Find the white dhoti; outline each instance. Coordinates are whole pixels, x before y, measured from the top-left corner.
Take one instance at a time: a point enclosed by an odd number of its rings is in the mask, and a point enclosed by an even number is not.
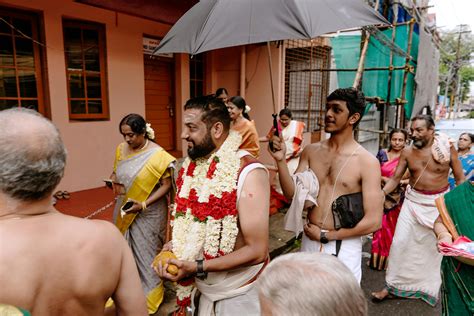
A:
[[[448,190],[435,194],[425,194],[408,187],[406,191],[406,196],[397,223],[390,251],[390,258],[386,274],[386,284],[390,293],[399,297],[412,298],[418,298],[433,306],[435,305],[438,299],[441,282],[440,269],[442,257],[437,250],[437,239],[433,230],[434,223],[439,214],[435,204],[435,199],[447,192]]]
[[[337,258],[350,270],[358,281],[360,283],[362,274],[361,270],[362,242],[361,237],[353,237],[342,240],[341,247]],[[322,244],[320,242],[309,239],[305,234],[303,234],[302,241],[301,252],[321,252],[329,254],[336,254],[336,241],[331,241],[326,244]],[[321,251],[321,244],[323,249]]]
[[[260,308],[258,294],[253,281],[259,273],[263,267],[264,263],[248,267],[241,268],[226,272],[210,272],[205,280],[196,279],[196,284],[197,288],[201,294],[199,302],[199,307],[198,316],[204,316],[245,315],[256,316],[260,316]]]

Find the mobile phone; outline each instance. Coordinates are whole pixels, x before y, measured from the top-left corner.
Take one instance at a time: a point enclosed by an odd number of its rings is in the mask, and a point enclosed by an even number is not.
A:
[[[104,181],[106,186],[111,189],[113,188],[113,181],[110,179],[105,179],[102,181]]]
[[[121,210],[125,212],[127,212],[134,204],[135,203],[131,201],[127,201],[122,207]]]
[[[273,134],[278,137],[279,135],[278,127],[277,116],[279,115],[275,114],[272,114],[273,118],[273,124],[274,132]],[[270,150],[273,152],[275,152],[272,139],[271,141],[270,139],[269,144]]]

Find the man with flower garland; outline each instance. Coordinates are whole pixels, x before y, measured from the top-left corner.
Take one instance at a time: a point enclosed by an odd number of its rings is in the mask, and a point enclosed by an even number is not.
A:
[[[268,235],[269,181],[266,169],[246,151],[240,150],[241,136],[236,131],[230,131],[230,117],[224,102],[212,97],[199,97],[188,100],[184,107],[184,126],[182,138],[188,142],[188,156],[179,172],[177,183],[177,192],[173,217],[173,232],[172,241],[162,250],[172,250],[179,260],[170,259],[163,267],[160,262],[155,269],[161,278],[177,282],[177,302],[180,308],[177,312],[184,315],[195,295],[194,286],[200,294],[199,305],[199,315],[260,315],[258,295],[253,283],[263,269],[268,257]],[[167,272],[168,264],[175,264],[179,269],[177,276]],[[199,300],[193,299],[193,303]]]
[[[336,89],[327,97],[325,119],[325,131],[331,135],[329,139],[306,146],[301,155],[298,167],[294,176],[290,175],[285,158],[286,147],[282,138],[274,136],[272,140],[274,149],[271,155],[276,159],[282,189],[287,199],[293,199],[286,218],[285,229],[289,226],[297,233],[304,231],[302,242],[302,251],[318,251],[336,255],[350,270],[360,283],[361,277],[361,266],[362,244],[360,236],[366,235],[379,229],[381,224],[383,205],[383,195],[380,186],[381,174],[379,164],[375,157],[357,143],[353,135],[353,131],[362,118],[365,108],[365,101],[363,93],[353,88]],[[341,228],[336,230],[332,212],[333,202],[342,196],[361,192],[364,216],[353,228]],[[307,217],[307,222],[303,223],[301,213],[308,205],[308,201],[312,202]]]

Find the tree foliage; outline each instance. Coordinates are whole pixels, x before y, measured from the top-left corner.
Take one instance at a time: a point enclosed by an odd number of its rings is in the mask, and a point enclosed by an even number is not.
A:
[[[456,54],[458,47],[459,33],[455,30],[441,34],[440,55],[440,63],[439,67],[440,75],[440,94],[445,94],[446,84],[448,78],[450,83],[448,87],[449,96],[455,87],[458,80],[458,76],[460,76],[460,81],[461,91],[460,100],[463,101],[469,96],[469,90],[470,82],[474,80],[474,67],[470,64],[472,55],[474,54],[474,36],[470,33],[465,33],[461,34],[461,38],[459,46],[459,57],[456,59]]]

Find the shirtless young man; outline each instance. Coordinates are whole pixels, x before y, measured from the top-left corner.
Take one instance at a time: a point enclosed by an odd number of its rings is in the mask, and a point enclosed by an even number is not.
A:
[[[386,287],[381,291],[372,293],[375,301],[380,301],[390,295],[409,298],[419,298],[429,304],[434,306],[438,299],[438,294],[441,283],[440,266],[442,257],[437,250],[437,242],[433,229],[434,223],[439,214],[435,204],[435,199],[449,191],[448,175],[451,167],[458,184],[464,181],[464,176],[456,149],[446,140],[445,144],[441,141],[435,143],[434,122],[430,116],[424,115],[419,115],[412,118],[410,127],[413,144],[404,148],[401,154],[398,165],[392,178],[385,184],[383,191],[387,194],[393,191],[408,168],[410,176],[404,202],[399,216],[390,251],[390,258],[386,274]]]
[[[361,277],[361,261],[362,243],[360,237],[377,230],[381,224],[383,196],[380,186],[381,177],[379,164],[375,157],[363,148],[354,140],[353,131],[361,119],[365,108],[365,100],[362,93],[352,88],[334,90],[327,98],[325,120],[325,132],[332,134],[328,140],[306,146],[302,153],[296,174],[304,172],[309,168],[314,172],[319,182],[319,194],[317,198],[317,203],[308,214],[308,221],[304,228],[302,251],[321,251],[332,254],[336,254],[336,240],[342,240],[341,247],[337,257],[351,270],[360,283]],[[343,228],[335,230],[331,208],[332,202],[340,196],[358,192],[363,192],[364,218],[353,228],[349,229]],[[281,138],[273,137],[274,147],[277,151],[271,153],[277,163],[282,189],[287,198],[295,200],[295,183],[290,175],[285,159],[286,148]]]
[[[129,248],[119,231],[111,224],[104,221],[81,219],[61,214],[52,205],[52,193],[63,176],[66,157],[66,152],[58,132],[52,123],[34,111],[14,109],[0,112],[0,292],[0,303],[11,305],[27,310],[33,315],[105,315],[104,305],[110,296],[115,302],[117,315],[147,315],[146,303],[135,263]]]
[[[263,269],[268,256],[269,220],[269,185],[268,174],[264,166],[251,156],[247,151],[239,150],[242,138],[238,132],[230,130],[230,116],[224,103],[212,97],[197,97],[187,101],[184,107],[184,128],[181,137],[188,142],[188,156],[179,172],[173,224],[172,241],[162,249],[173,251],[179,260],[170,259],[169,264],[174,264],[179,268],[178,275],[167,273],[168,263],[158,265],[155,269],[161,278],[178,281],[177,294],[177,302],[182,312],[189,308],[193,281],[201,294],[199,302],[199,315],[261,315],[257,291],[254,287],[254,282]]]

